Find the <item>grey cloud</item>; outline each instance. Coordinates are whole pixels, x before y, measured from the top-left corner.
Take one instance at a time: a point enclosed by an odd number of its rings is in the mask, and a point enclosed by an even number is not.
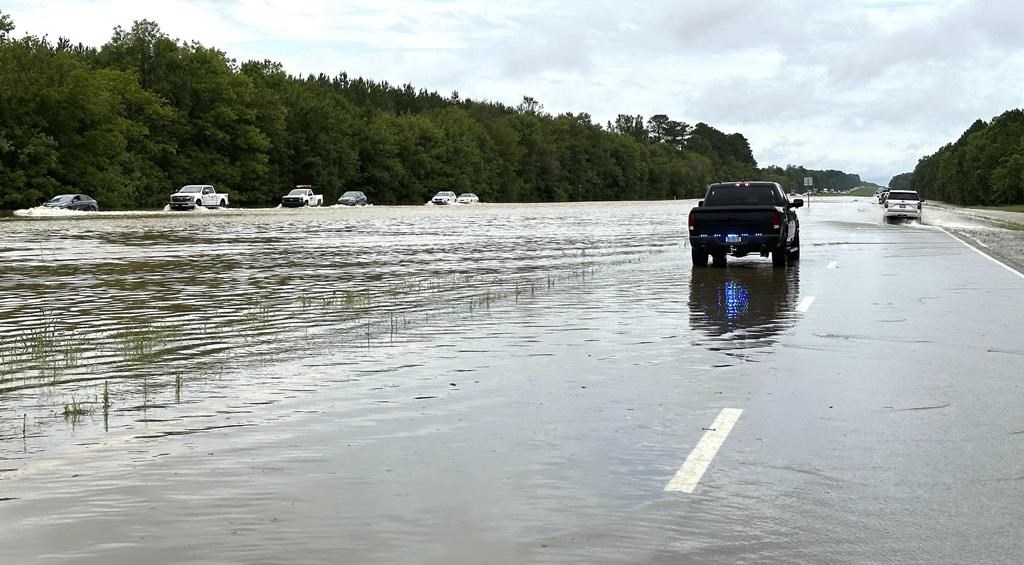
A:
[[[687,101],[688,111],[702,116],[702,120],[713,123],[721,121],[737,124],[780,124],[800,120],[828,111],[833,104],[822,96],[815,77],[799,73],[781,73],[769,79],[759,79],[736,77],[715,81],[706,85],[699,94]]]
[[[532,75],[552,70],[567,72],[586,72],[591,67],[591,47],[586,30],[576,29],[550,30],[542,28],[524,36],[511,40],[502,47],[502,65],[506,74],[513,77],[517,76]]]

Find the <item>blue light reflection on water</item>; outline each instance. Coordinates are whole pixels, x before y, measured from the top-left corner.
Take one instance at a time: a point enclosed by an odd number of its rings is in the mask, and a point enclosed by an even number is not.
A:
[[[749,290],[735,281],[730,280],[725,282],[721,290],[721,301],[724,302],[726,319],[730,321],[736,321],[746,314],[749,308]]]
[[[783,271],[751,262],[738,262],[727,270],[703,269],[694,269],[690,281],[690,317],[692,326],[706,333],[715,343],[709,345],[717,350],[726,342],[729,349],[746,349],[771,345],[771,339],[790,326],[791,313],[795,307],[795,301],[799,295],[799,275],[795,267]]]

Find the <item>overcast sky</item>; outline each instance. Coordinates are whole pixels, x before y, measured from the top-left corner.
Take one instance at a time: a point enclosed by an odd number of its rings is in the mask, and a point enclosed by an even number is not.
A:
[[[728,133],[739,132],[748,137],[760,166],[794,164],[859,173],[863,179],[885,185],[893,174],[912,170],[918,158],[957,138],[977,118],[987,119],[1024,103],[1024,3],[1017,0],[724,0],[624,1],[600,0],[500,2],[496,0],[379,0],[367,1],[245,0],[225,1],[49,0],[44,2],[7,0],[0,9],[14,18],[16,38],[24,34],[62,36],[97,47],[108,41],[115,26],[130,27],[135,19],[153,19],[168,35],[221,49],[237,60],[266,59],[281,62],[290,74],[340,73],[382,80],[514,105],[526,94],[539,100],[549,113],[587,112],[601,125],[620,113],[648,115],[662,113],[689,123],[706,122]]]

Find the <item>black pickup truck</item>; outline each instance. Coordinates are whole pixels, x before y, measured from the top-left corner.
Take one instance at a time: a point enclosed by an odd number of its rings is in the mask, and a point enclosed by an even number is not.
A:
[[[704,199],[690,211],[688,223],[693,266],[707,266],[709,255],[715,267],[725,267],[727,254],[739,257],[755,252],[764,257],[771,255],[773,267],[784,267],[788,261],[798,260],[800,252],[799,221],[795,209],[803,206],[803,200],[798,198],[790,201],[779,184],[772,182],[751,182],[743,181],[711,184]]]

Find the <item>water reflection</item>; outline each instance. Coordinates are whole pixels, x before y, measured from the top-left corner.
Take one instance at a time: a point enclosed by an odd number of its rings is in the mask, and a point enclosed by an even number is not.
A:
[[[693,269],[690,284],[690,326],[705,333],[710,339],[707,345],[714,350],[732,350],[772,346],[777,335],[791,326],[799,294],[799,269],[795,265],[785,270],[774,269],[769,265],[739,263],[724,269]]]

